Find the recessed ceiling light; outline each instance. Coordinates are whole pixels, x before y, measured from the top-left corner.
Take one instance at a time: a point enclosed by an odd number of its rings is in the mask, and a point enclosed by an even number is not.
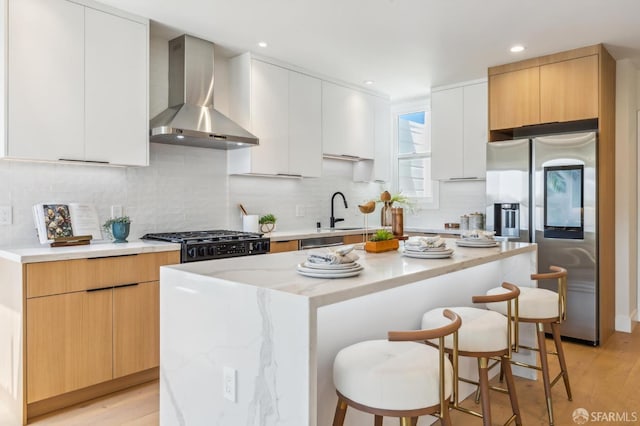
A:
[[[262,48],[265,48],[269,45],[265,42],[263,41],[259,41],[261,42],[258,42],[258,46]]]
[[[525,50],[525,47],[521,45],[515,45],[511,47],[510,50],[513,53],[517,53],[521,52]]]
[[[374,81],[372,80],[365,80],[364,83],[366,85],[373,85],[374,83]]]

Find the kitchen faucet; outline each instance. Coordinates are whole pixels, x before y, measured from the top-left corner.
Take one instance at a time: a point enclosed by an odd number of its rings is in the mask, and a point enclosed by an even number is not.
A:
[[[335,218],[334,215],[334,200],[336,196],[336,195],[340,195],[343,199],[345,208],[348,208],[347,202],[345,197],[343,193],[341,192],[336,192],[332,195],[331,200],[331,211],[330,224],[330,228],[335,228],[335,224],[340,221],[344,221],[344,219],[342,218]]]

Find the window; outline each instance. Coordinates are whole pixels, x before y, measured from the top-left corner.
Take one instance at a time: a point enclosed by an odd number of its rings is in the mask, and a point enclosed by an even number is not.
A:
[[[413,199],[418,208],[437,208],[438,195],[437,191],[438,187],[437,182],[431,181],[431,163],[430,114],[426,103],[402,105],[394,108],[394,133],[395,145],[394,189]]]

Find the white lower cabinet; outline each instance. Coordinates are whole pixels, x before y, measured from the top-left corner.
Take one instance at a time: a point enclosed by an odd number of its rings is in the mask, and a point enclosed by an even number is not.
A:
[[[319,177],[321,173],[321,91],[320,80],[285,68],[252,58],[251,54],[247,53],[231,59],[231,84],[230,117],[249,130],[259,138],[259,146],[246,149],[233,150],[228,153],[228,169],[230,174],[253,174],[283,176]]]
[[[6,127],[3,155],[12,158],[39,160],[70,160],[112,163],[122,165],[148,165],[148,115],[147,111],[148,51],[148,20],[122,17],[74,2],[63,0],[9,0],[3,13],[7,13],[7,27],[2,29],[7,40],[6,61],[1,65],[7,76],[7,113],[2,115],[2,122]]]
[[[484,179],[486,174],[486,157],[488,106],[486,81],[440,90],[433,90],[431,97],[431,137],[432,149],[431,153],[432,179],[439,180],[472,179]]]

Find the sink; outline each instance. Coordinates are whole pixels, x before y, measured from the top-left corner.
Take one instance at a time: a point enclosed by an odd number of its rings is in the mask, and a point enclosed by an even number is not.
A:
[[[327,228],[320,228],[321,230],[330,231],[338,231],[357,230],[364,230],[364,228],[362,227],[339,227],[331,228],[325,227]]]

